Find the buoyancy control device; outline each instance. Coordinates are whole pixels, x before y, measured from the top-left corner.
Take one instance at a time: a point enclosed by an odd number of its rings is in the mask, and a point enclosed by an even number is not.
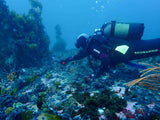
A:
[[[143,34],[144,30],[144,24],[142,23],[124,23],[120,22],[112,21],[109,23],[102,24],[104,25],[101,27],[101,31],[102,35],[106,36],[104,37],[109,37],[121,39],[128,40],[141,40],[141,38]]]

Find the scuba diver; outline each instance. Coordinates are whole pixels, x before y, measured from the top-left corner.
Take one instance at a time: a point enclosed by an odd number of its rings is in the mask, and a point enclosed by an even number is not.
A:
[[[60,63],[64,65],[69,62],[72,61],[79,60],[83,58],[88,57],[89,62],[94,72],[94,76],[95,78],[101,76],[104,72],[108,72],[111,68],[115,68],[116,65],[120,63],[129,63],[129,61],[153,56],[158,55],[160,54],[160,38],[154,39],[145,40],[141,40],[144,30],[144,24],[142,23],[122,23],[114,21],[109,22],[111,23],[106,23],[99,29],[95,31],[94,35],[88,36],[88,35],[84,33],[78,36],[77,40],[75,44],[76,47],[81,49],[78,54],[60,61]],[[101,61],[99,68],[97,68],[93,66],[92,61],[93,59],[97,59]]]

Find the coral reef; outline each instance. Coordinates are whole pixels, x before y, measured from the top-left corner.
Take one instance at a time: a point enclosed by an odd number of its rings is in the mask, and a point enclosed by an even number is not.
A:
[[[15,12],[9,10],[4,0],[0,0],[0,16],[1,20],[0,25],[0,32],[1,30],[0,37],[0,43],[1,41],[0,50],[0,69],[4,69],[8,71],[9,71],[14,68],[15,69],[19,69],[17,68],[24,67],[39,66],[42,64],[42,60],[49,55],[49,39],[44,29],[41,18],[42,6],[40,2],[36,0],[30,0],[31,5],[31,9],[30,9],[28,14],[24,14],[22,15]]]
[[[144,120],[153,119],[159,119],[160,110],[159,91],[151,92],[154,90],[147,89],[138,85],[133,85],[130,89],[122,84],[132,79],[137,78],[139,75],[135,69],[129,67],[124,65],[114,70],[114,75],[113,73],[107,74],[101,77],[96,79],[92,79],[91,70],[88,63],[85,59],[76,62],[72,62],[65,66],[52,61],[63,56],[63,55],[67,56],[72,54],[77,51],[72,50],[59,54],[53,55],[54,59],[50,59],[44,62],[47,63],[40,69],[37,67],[24,68],[18,73],[16,73],[17,77],[12,81],[12,89],[10,89],[10,81],[8,81],[6,76],[10,74],[2,72],[0,75],[0,91],[1,89],[0,98],[0,119],[42,119],[48,119],[67,120],[71,119],[76,120],[88,120],[86,119],[95,120],[103,120],[107,119],[110,120],[121,119],[125,120],[130,119],[146,119]],[[31,82],[27,82],[29,78]]]

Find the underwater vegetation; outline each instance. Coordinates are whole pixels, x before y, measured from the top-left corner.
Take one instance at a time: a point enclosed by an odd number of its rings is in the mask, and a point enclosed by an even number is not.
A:
[[[38,96],[37,102],[37,106],[40,110],[42,107],[42,106],[45,102],[45,97],[46,97],[45,93],[41,92],[43,93],[39,93],[41,94]]]
[[[47,72],[46,73],[46,78],[49,79],[53,76],[52,75],[49,71]]]
[[[66,50],[66,43],[64,39],[63,39],[61,35],[62,35],[61,28],[61,27],[58,23],[55,27],[56,35],[56,40],[53,46],[53,51],[56,52],[54,51],[59,52],[61,52]]]
[[[27,80],[27,82],[28,84],[36,80],[38,77],[36,74],[37,73],[32,73],[32,77],[31,75]]]
[[[36,118],[39,120],[61,120],[63,119],[59,117],[59,116],[47,113],[43,113]]]
[[[127,102],[126,104],[126,100],[123,99],[118,97],[117,95],[112,92],[108,89],[105,90],[99,93],[95,93],[94,96],[90,96],[90,93],[75,93],[73,94],[73,98],[75,98],[79,103],[84,105],[84,107],[79,110],[78,113],[79,114],[83,115],[81,116],[88,115],[89,115],[91,119],[92,120],[98,120],[99,113],[98,110],[101,109],[99,108],[104,109],[104,115],[107,116],[108,119],[117,119],[116,115],[114,114],[117,112],[118,112],[122,111],[125,106],[126,108]]]
[[[160,76],[159,71],[160,73],[160,68],[159,66],[160,64],[156,63],[156,65],[153,65],[145,63],[140,63],[147,66],[148,66],[150,67],[144,70],[140,71],[142,74],[142,72],[144,73],[140,76],[141,77],[137,79],[129,82],[125,84],[129,87],[131,87],[135,85],[136,84],[140,85],[138,86],[143,86],[149,89],[156,91],[160,91]]]
[[[0,0],[0,20],[1,18],[0,27],[0,32],[1,30],[0,37],[0,43],[1,41],[0,48],[0,69],[5,69],[8,71],[14,67],[17,68],[21,67],[25,67],[40,66],[42,63],[42,59],[43,59],[49,55],[49,38],[45,31],[44,32],[44,27],[42,23],[41,13],[42,11],[42,7],[41,3],[36,0],[30,0],[31,8],[28,13],[29,14],[18,14],[14,11],[10,11],[4,0]]]
[[[119,81],[120,77],[124,78],[124,73],[134,73],[136,69],[130,69],[125,72],[126,68],[121,69],[117,69],[117,75],[114,74],[115,79],[112,76],[108,79],[107,75],[94,81],[89,78],[86,78],[85,73],[89,73],[87,65],[85,60],[81,61],[81,66],[77,63],[71,63],[67,69],[74,69],[78,68],[77,70],[72,72],[73,75],[68,74],[68,70],[66,70],[59,65],[55,62],[50,63],[52,64],[42,66],[41,69],[33,67],[29,68],[23,68],[19,74],[16,73],[15,76],[12,72],[5,74],[6,79],[2,80],[1,78],[0,89],[0,119],[10,119],[12,118],[17,120],[22,119],[26,120],[35,119],[40,120],[44,119],[53,120],[71,120],[69,119],[78,120],[106,120],[104,119],[112,120],[116,120],[120,119],[124,120],[131,119],[144,120],[159,119],[159,96],[154,94],[147,89],[144,89],[138,86],[133,86],[132,91],[128,90],[126,94],[125,88],[123,85],[124,81]],[[108,80],[117,81],[113,87],[108,87],[114,84]],[[10,87],[10,83],[13,78],[12,87]],[[130,81],[130,76],[125,77]],[[71,54],[74,52],[70,50],[70,52]],[[107,82],[103,83],[105,79]],[[51,65],[54,68],[50,68]],[[73,73],[77,71],[77,74]],[[100,85],[104,83],[104,86]],[[7,78],[8,75],[9,81]],[[15,89],[18,87],[18,90]],[[16,77],[18,74],[18,78]]]
[[[15,78],[16,74],[14,72],[10,73],[7,77],[7,78],[10,82],[11,84],[10,85],[12,88],[12,83]]]

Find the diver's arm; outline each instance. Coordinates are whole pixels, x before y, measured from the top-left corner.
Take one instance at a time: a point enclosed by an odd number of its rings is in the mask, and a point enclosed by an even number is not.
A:
[[[88,52],[85,50],[81,50],[79,53],[71,57],[66,58],[66,59],[61,61],[62,64],[64,64],[68,62],[82,59],[88,56]]]
[[[71,57],[70,56],[70,61],[79,60],[84,58],[88,56],[87,52],[88,53],[86,50],[81,50],[78,54]]]

